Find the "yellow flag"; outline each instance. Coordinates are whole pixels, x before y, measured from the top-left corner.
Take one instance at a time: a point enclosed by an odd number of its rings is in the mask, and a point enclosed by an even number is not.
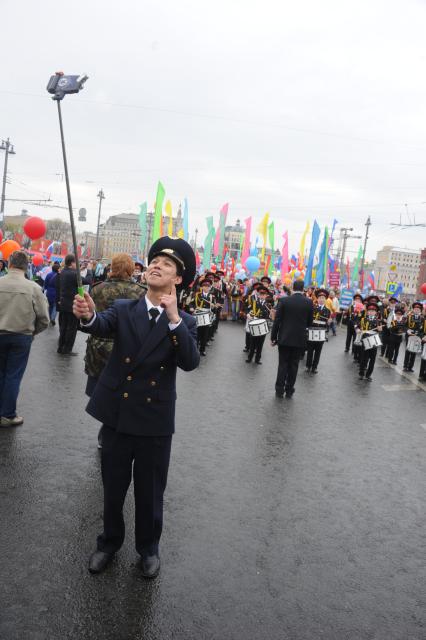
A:
[[[266,213],[263,218],[260,224],[258,225],[257,230],[262,236],[263,242],[263,244],[261,256],[261,260],[264,261],[265,257],[265,253],[267,238],[267,234],[269,218],[269,213]]]
[[[173,235],[173,225],[172,210],[172,206],[170,200],[168,200],[165,205],[165,211],[168,216],[169,216],[168,229],[168,236],[172,237]]]
[[[299,258],[300,262],[299,266],[300,268],[303,266],[305,249],[305,245],[307,234],[308,234],[310,225],[309,224],[309,220],[306,225],[306,227],[301,240],[299,254]]]
[[[180,238],[184,239],[184,230],[182,229],[181,228],[178,232],[178,238]]]

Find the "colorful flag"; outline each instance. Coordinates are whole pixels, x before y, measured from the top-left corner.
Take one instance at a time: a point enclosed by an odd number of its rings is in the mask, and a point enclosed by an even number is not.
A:
[[[139,217],[140,239],[140,249],[142,254],[144,258],[146,240],[147,218],[147,202],[145,202],[140,205]]]
[[[222,260],[224,253],[224,248],[225,230],[227,214],[228,214],[229,203],[225,203],[220,212],[219,236],[219,241],[218,254]]]
[[[289,269],[288,250],[288,231],[287,231],[283,234],[284,244],[282,250],[281,273],[281,279],[284,280],[284,278],[288,273]]]
[[[268,255],[266,259],[264,270],[264,275],[267,276],[268,276],[271,266],[271,255]]]
[[[241,258],[241,263],[244,265],[247,259],[250,255],[250,241],[251,233],[252,217],[250,217],[245,220],[245,225],[246,225],[244,241]]]
[[[183,239],[187,241],[188,243],[189,239],[189,221],[188,202],[186,197],[184,200],[184,205],[183,226]]]
[[[319,256],[319,261],[317,271],[316,282],[317,280],[317,286],[324,286],[326,282],[327,273],[328,253],[328,245],[329,237],[328,232],[328,228],[326,225],[325,229],[324,234]]]
[[[308,286],[312,283],[312,272],[314,261],[316,251],[320,235],[320,227],[315,219],[312,231],[310,250],[309,255],[308,262],[305,274],[305,285]]]
[[[172,208],[171,201],[169,200],[168,199],[165,205],[165,211],[168,217],[168,236],[172,237],[173,235],[173,225]]]
[[[260,224],[258,225],[257,230],[262,236],[263,242],[261,257],[261,261],[264,261],[265,257],[265,253],[267,240],[267,234],[269,217],[269,213],[266,213],[263,218]]]
[[[374,271],[371,271],[368,277],[368,282],[371,288],[371,289],[375,290],[376,286],[375,285],[375,276]]]
[[[162,228],[162,217],[163,203],[165,194],[165,190],[161,182],[159,180],[157,188],[157,194],[155,204],[154,223],[153,227],[152,242],[154,242],[161,236]]]
[[[269,243],[271,249],[273,254],[275,250],[275,234],[274,221],[272,221],[269,225],[268,229]]]
[[[204,244],[203,267],[205,271],[210,269],[211,263],[212,246],[214,237],[215,237],[215,232],[213,224],[213,216],[206,217],[208,232]]]
[[[358,280],[359,278],[359,268],[362,256],[363,250],[363,249],[362,245],[360,245],[357,256],[354,263],[352,275],[352,280],[353,282]]]

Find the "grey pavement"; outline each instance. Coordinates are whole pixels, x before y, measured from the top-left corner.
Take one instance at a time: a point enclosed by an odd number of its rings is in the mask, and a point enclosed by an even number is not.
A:
[[[205,640],[318,640],[426,640],[426,547],[425,543],[426,447],[426,392],[379,359],[372,384],[358,380],[350,355],[344,354],[342,334],[325,345],[318,376],[310,377],[300,370],[296,392],[292,400],[274,398],[277,352],[265,343],[263,365],[245,364],[243,326],[224,323],[197,372],[179,374],[177,420],[165,507],[165,524],[161,546],[162,572],[156,581],[145,581],[139,571],[133,537],[133,497],[130,491],[126,503],[127,534],[124,546],[103,575],[90,576],[86,564],[102,526],[102,494],[96,437],[98,424],[85,413],[83,356],[85,336],[79,334],[76,347],[81,357],[65,359],[56,354],[57,329],[50,329],[35,340],[19,401],[19,411],[25,418],[24,426],[0,431],[0,640]]]

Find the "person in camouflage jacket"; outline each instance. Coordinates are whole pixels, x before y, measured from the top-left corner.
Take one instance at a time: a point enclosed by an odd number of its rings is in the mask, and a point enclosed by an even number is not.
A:
[[[146,288],[140,284],[133,281],[134,262],[128,254],[122,253],[113,256],[110,270],[107,280],[96,283],[91,290],[91,295],[96,305],[96,309],[100,312],[109,308],[116,299],[138,299],[145,293]],[[100,338],[90,335],[88,339],[85,357],[85,372],[88,376],[86,388],[86,395],[91,396],[98,379],[111,353],[113,346],[113,339]]]

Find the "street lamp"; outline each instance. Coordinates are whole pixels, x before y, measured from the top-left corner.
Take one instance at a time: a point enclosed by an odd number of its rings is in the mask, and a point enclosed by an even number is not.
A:
[[[11,155],[15,155],[14,145],[10,143],[10,139],[8,137],[7,140],[2,140],[0,147],[0,149],[5,151],[5,156],[3,177],[0,210],[0,230],[4,225],[4,210],[5,200],[6,180],[7,176],[8,156]]]

